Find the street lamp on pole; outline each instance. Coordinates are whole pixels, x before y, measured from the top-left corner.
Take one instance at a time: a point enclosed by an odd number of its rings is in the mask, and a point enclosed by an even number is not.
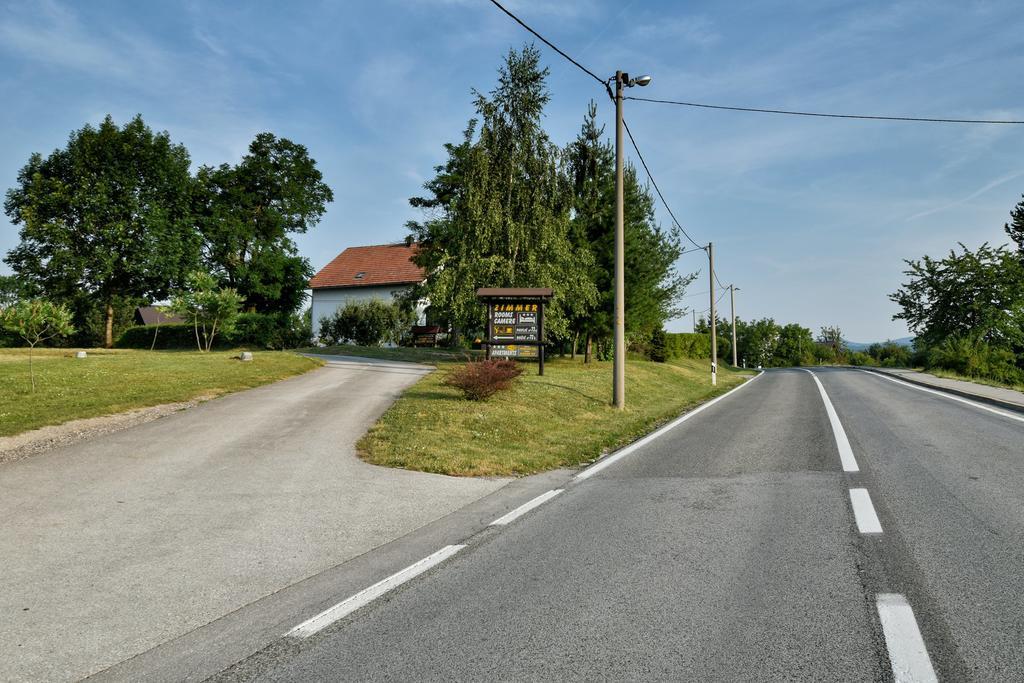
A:
[[[615,82],[616,140],[616,204],[614,313],[614,358],[613,403],[620,410],[625,408],[625,359],[626,353],[624,327],[625,306],[624,301],[624,193],[623,170],[624,161],[623,116],[623,88],[637,85],[646,87],[651,81],[651,77],[646,75],[631,79],[627,73],[617,70],[614,78]]]
[[[710,305],[710,334],[711,356],[711,383],[713,386],[717,385],[717,322],[714,259],[714,252],[713,243],[708,243],[707,250],[709,265]]]
[[[732,363],[733,367],[737,367],[736,323],[735,306],[735,291],[739,291],[739,289],[730,283],[731,314],[732,332]]]

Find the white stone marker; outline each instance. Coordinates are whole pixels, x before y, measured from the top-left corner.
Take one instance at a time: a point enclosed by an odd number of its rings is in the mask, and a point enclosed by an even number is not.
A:
[[[85,351],[77,351],[75,357],[78,359],[83,359],[87,357],[87,352]]]
[[[246,351],[242,352],[239,357],[241,361],[253,361],[253,353]]]

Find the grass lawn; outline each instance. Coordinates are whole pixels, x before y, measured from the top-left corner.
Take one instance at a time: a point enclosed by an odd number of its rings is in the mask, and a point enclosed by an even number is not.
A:
[[[1006,388],[1024,392],[1024,385],[1000,382],[983,378],[966,376],[952,371],[937,369],[920,370],[920,371],[938,377],[958,380],[1000,388]]]
[[[741,383],[744,374],[726,369],[720,370],[718,387],[710,387],[709,361],[681,360],[666,364],[637,361],[627,362],[627,409],[621,413],[610,406],[612,371],[611,362],[596,362],[586,366],[579,360],[551,358],[546,364],[545,377],[536,376],[536,366],[528,365],[522,378],[510,391],[502,392],[485,402],[465,401],[455,389],[443,385],[443,378],[454,363],[438,363],[439,370],[425,377],[407,391],[358,443],[361,458],[373,464],[460,476],[522,475],[589,462],[605,451],[624,445],[692,407]]]
[[[173,351],[89,350],[87,359],[75,359],[75,350],[61,349],[37,350],[33,353],[37,388],[31,392],[27,349],[0,349],[0,436],[7,436],[43,426],[160,404],[185,401],[199,397],[211,397],[264,384],[304,372],[320,365],[318,361],[287,352],[255,352],[253,362],[244,362],[231,358],[238,353],[228,352],[205,353]]]
[[[328,347],[315,347],[300,350],[305,353],[332,355],[351,356],[399,361],[415,362],[436,365],[447,362],[464,362],[472,358],[478,358],[483,356],[483,351],[477,350],[453,350],[442,348],[414,348],[404,347],[392,348],[370,347],[350,345],[337,345]]]

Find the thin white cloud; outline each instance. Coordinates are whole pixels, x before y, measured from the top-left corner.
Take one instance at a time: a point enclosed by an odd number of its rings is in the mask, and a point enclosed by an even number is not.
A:
[[[947,203],[931,209],[917,213],[907,217],[906,221],[912,221],[946,211],[950,209],[967,203],[977,198],[991,190],[1019,177],[1024,176],[1024,171],[1017,171],[994,179],[975,191],[964,197],[955,201]]]
[[[86,31],[75,14],[52,0],[45,0],[39,4],[30,6],[19,12],[9,9],[0,26],[0,49],[16,54],[24,59],[60,67],[66,67],[89,73],[126,77],[132,75],[134,61],[125,59],[114,47]],[[29,15],[31,8],[37,10]]]
[[[705,17],[695,16],[663,19],[633,26],[629,31],[629,39],[643,43],[649,43],[653,41],[670,41],[670,44],[677,45],[683,43],[701,47],[708,47],[718,43],[721,37],[710,20]]]

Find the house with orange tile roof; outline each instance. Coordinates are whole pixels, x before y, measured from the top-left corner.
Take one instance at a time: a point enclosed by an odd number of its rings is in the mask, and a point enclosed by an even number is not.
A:
[[[411,261],[417,250],[417,244],[409,245],[401,243],[394,244],[363,246],[347,248],[331,261],[310,280],[313,334],[314,340],[318,337],[320,319],[334,314],[336,310],[351,302],[367,301],[373,299],[389,302],[415,285],[422,283],[425,278],[424,270]],[[426,302],[421,302],[417,307],[417,325],[426,325]]]

